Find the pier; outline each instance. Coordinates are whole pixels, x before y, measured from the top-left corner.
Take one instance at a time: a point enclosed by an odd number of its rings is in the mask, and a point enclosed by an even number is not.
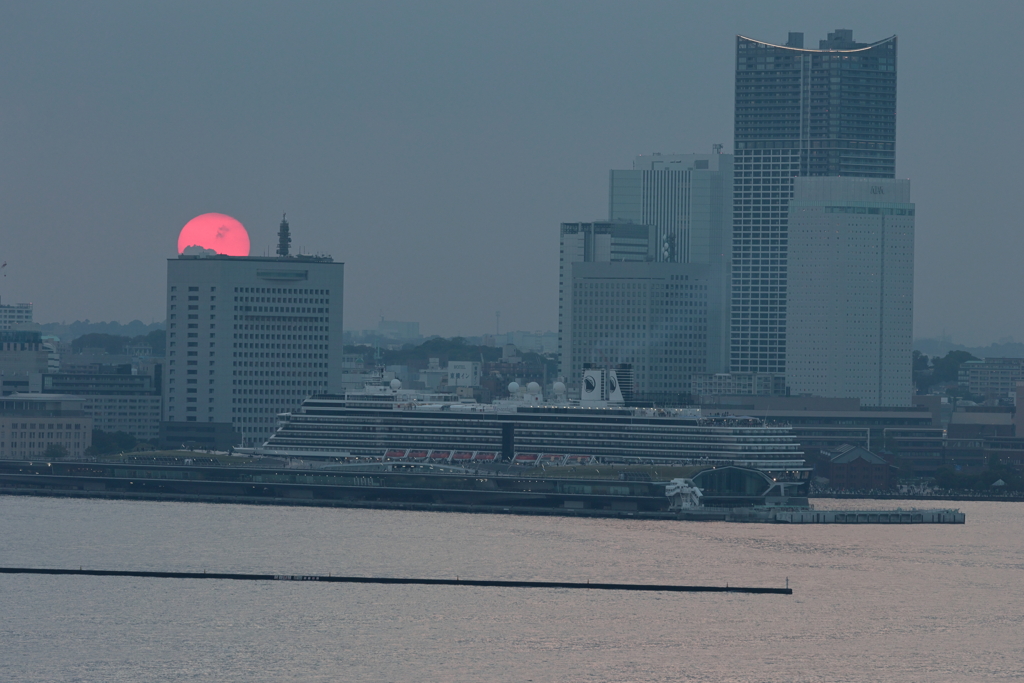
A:
[[[965,513],[953,509],[852,511],[848,510],[819,511],[791,504],[791,497],[766,506],[766,496],[704,495],[697,505],[676,506],[667,494],[668,482],[544,477],[534,473],[516,473],[510,476],[491,473],[444,473],[417,471],[302,470],[283,468],[219,467],[116,463],[0,461],[0,495],[15,495],[242,504],[303,506],[604,518],[798,524],[965,524]],[[765,478],[761,473],[745,470],[747,476]]]

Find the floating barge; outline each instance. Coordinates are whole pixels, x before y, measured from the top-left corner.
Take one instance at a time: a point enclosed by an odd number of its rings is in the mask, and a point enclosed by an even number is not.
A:
[[[830,510],[780,511],[775,513],[774,522],[796,524],[965,524],[965,514],[957,509],[898,509],[890,510],[854,511]]]

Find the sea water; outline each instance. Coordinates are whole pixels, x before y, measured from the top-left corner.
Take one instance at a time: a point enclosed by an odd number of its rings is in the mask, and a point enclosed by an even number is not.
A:
[[[793,587],[794,595],[674,594],[538,589],[400,586],[22,575],[0,575],[0,681],[992,681],[1024,678],[1024,503],[955,503],[968,514],[966,525],[812,525],[740,524],[122,501],[0,496],[0,564],[8,566],[531,580],[704,584]],[[816,506],[868,509],[915,505],[897,501],[818,501]]]

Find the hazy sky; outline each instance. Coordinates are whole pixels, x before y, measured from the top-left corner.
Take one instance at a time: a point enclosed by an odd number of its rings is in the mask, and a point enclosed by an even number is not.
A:
[[[959,341],[979,344],[1010,335],[1024,340],[1024,317],[1019,313],[1024,249],[1022,176],[1024,96],[1019,54],[1024,2],[1006,2],[607,2],[182,2],[0,2],[0,260],[9,262],[0,284],[2,303],[34,301],[37,321],[164,319],[165,258],[174,256],[178,231],[192,216],[209,211],[231,214],[249,229],[255,255],[272,250],[281,213],[287,210],[296,247],[329,253],[346,264],[345,328],[373,328],[378,318],[420,321],[424,333],[478,334],[494,330],[494,312],[500,309],[503,330],[556,328],[558,223],[605,218],[609,168],[628,168],[635,153],[708,151],[718,141],[732,149],[734,34],[784,43],[788,31],[803,31],[808,47],[840,26],[866,42],[899,35],[897,174],[911,179],[917,214],[915,334],[926,337],[946,331]]]

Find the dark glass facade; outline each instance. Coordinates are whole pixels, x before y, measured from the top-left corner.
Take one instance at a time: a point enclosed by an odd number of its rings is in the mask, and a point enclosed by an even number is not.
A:
[[[784,47],[737,36],[735,112],[735,164],[730,367],[732,371],[785,373],[787,301],[788,206],[795,176],[841,176],[894,178],[895,170],[896,72],[896,37],[868,45],[854,42],[851,30],[838,30],[823,40],[817,50],[802,48],[802,34],[792,34]]]

